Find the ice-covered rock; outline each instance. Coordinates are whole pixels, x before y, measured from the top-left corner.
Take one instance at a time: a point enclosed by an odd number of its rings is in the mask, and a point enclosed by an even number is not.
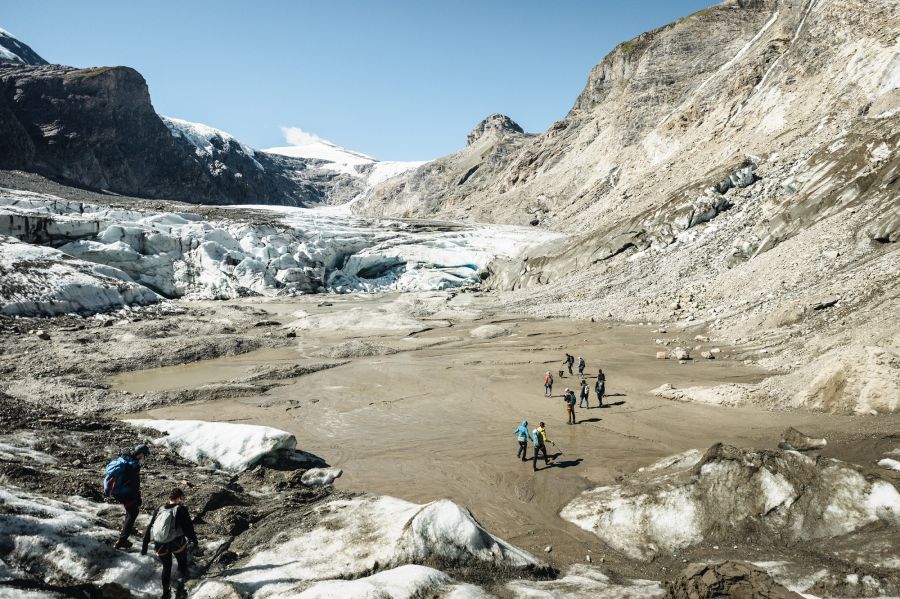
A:
[[[117,309],[127,306],[139,306],[157,303],[161,298],[151,290],[134,282],[127,274],[116,268],[73,258],[53,248],[26,244],[12,238],[0,236],[0,314],[11,316],[52,316],[70,313],[85,315]]]
[[[788,427],[783,434],[778,448],[801,451],[807,451],[824,448],[828,442],[823,438],[815,438],[804,434],[792,427]]]
[[[351,498],[334,500],[317,506],[303,523],[285,531],[220,578],[218,582],[258,597],[297,596],[305,590],[317,588],[311,583],[326,581],[319,589],[339,589],[355,592],[357,587],[333,581],[337,579],[352,579],[375,572],[385,574],[379,578],[366,580],[362,585],[387,584],[396,579],[392,570],[410,564],[419,564],[432,560],[462,566],[469,564],[493,564],[500,567],[529,569],[543,567],[543,563],[527,553],[493,536],[483,529],[466,510],[446,499],[421,506],[394,498],[365,495]],[[451,581],[438,571],[426,571],[415,568],[408,571],[422,584],[441,587]],[[227,595],[201,594],[201,598]],[[383,596],[408,596],[388,594]],[[313,593],[312,597],[324,596]]]
[[[888,482],[879,480],[869,481],[856,468],[837,460],[822,458],[814,460],[793,451],[758,451],[715,445],[693,466],[687,460],[680,471],[667,470],[662,475],[639,476],[619,485],[600,487],[583,493],[561,511],[562,517],[595,534],[610,546],[632,558],[649,559],[660,553],[670,553],[728,533],[760,535],[776,543],[837,537],[876,522],[892,527],[900,525],[900,493]]]
[[[81,583],[92,583],[98,587],[105,583],[126,582],[134,597],[157,597],[161,593],[157,560],[153,557],[121,552],[112,548],[112,542],[118,537],[118,531],[107,527],[99,517],[99,512],[107,507],[102,504],[92,504],[77,496],[64,501],[54,500],[17,489],[0,485],[0,562],[4,577],[22,579],[34,578],[48,585],[75,585]]]
[[[132,425],[157,430],[168,434],[153,440],[154,444],[170,448],[183,457],[196,463],[234,472],[242,471],[269,457],[277,457],[279,453],[293,453],[296,446],[296,438],[291,434],[274,428],[254,425],[188,420],[167,420],[134,419],[125,421]]]

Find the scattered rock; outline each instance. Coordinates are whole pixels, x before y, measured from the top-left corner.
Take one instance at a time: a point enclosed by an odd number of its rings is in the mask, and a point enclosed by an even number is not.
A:
[[[702,358],[711,360],[715,359],[715,355],[710,351],[702,351],[700,354]]]
[[[544,551],[547,553],[553,552],[552,551],[552,545],[549,545],[545,547]]]
[[[666,352],[664,351],[658,351],[660,352],[656,352],[656,359],[661,360],[665,360],[667,356]]]
[[[681,347],[677,347],[672,350],[670,356],[672,359],[676,359],[680,361],[690,360],[690,354],[688,350]]]

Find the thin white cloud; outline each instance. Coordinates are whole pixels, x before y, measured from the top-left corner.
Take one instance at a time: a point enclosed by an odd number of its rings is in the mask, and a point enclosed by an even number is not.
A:
[[[281,127],[282,133],[287,144],[291,146],[302,146],[324,142],[329,143],[315,133],[305,131],[298,127]]]

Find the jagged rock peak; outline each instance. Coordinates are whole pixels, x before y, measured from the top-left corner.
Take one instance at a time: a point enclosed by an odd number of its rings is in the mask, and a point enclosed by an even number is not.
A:
[[[30,47],[19,40],[6,30],[0,28],[0,62],[7,62],[30,65],[42,65],[49,63],[30,48]]]
[[[520,126],[509,117],[502,114],[496,113],[487,117],[478,124],[470,133],[467,137],[467,145],[471,145],[487,133],[495,133],[501,136],[516,133],[521,134],[525,132]]]

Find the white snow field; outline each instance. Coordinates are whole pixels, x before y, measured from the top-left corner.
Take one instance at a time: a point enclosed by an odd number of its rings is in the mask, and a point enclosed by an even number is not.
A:
[[[622,484],[597,488],[584,492],[561,511],[562,517],[595,534],[613,548],[635,559],[648,560],[661,553],[670,553],[703,542],[711,535],[752,528],[762,535],[788,540],[808,540],[838,537],[878,521],[889,527],[900,527],[900,493],[887,481],[868,481],[855,467],[837,460],[822,458],[815,460],[792,451],[756,451],[715,445],[696,465],[682,453],[660,469],[650,468]]]
[[[118,537],[118,531],[107,527],[99,516],[112,506],[90,502],[77,496],[60,502],[0,484],[0,532],[0,582],[22,578],[21,570],[26,569],[31,577],[37,576],[49,585],[65,585],[92,582],[98,585],[109,582],[117,582],[127,586],[136,597],[158,597],[161,591],[157,561],[154,557],[122,552],[112,548],[112,542]],[[14,597],[27,596],[10,588]],[[139,523],[145,525],[146,516]],[[34,596],[52,596],[47,593]]]
[[[240,472],[249,468],[268,456],[273,456],[281,452],[292,454],[296,446],[296,439],[292,434],[273,428],[264,426],[190,420],[166,420],[132,419],[124,421],[134,426],[148,428],[167,433],[167,435],[153,440],[154,445],[167,447],[175,451],[184,458],[196,463],[232,472]]]
[[[427,596],[425,590],[441,596],[478,597],[473,588],[454,588],[452,579],[434,569],[408,565],[432,559],[460,565],[481,563],[518,568],[544,565],[535,557],[491,535],[481,527],[467,511],[449,500],[440,500],[422,506],[390,497],[365,495],[348,499],[339,499],[317,506],[306,519],[316,524],[301,523],[274,538],[271,545],[261,548],[246,561],[221,576],[217,583],[203,583],[194,597],[210,599],[229,596],[225,590],[229,586],[257,599],[277,597],[401,597]],[[374,571],[378,572],[366,578],[358,578]],[[331,591],[342,591],[337,595],[327,595]],[[377,590],[383,594],[365,594]]]
[[[323,210],[262,206],[240,208],[263,210],[272,215],[272,224],[252,224],[231,219],[207,220],[195,214],[124,210],[63,200],[53,196],[0,189],[0,233],[28,243],[18,245],[8,238],[0,238],[0,268],[17,271],[16,277],[5,277],[0,292],[0,312],[20,315],[97,312],[124,305],[152,303],[160,298],[223,299],[254,295],[395,290],[441,290],[476,282],[485,266],[496,257],[510,258],[558,234],[517,227],[358,219]],[[34,245],[52,242],[57,249]]]

